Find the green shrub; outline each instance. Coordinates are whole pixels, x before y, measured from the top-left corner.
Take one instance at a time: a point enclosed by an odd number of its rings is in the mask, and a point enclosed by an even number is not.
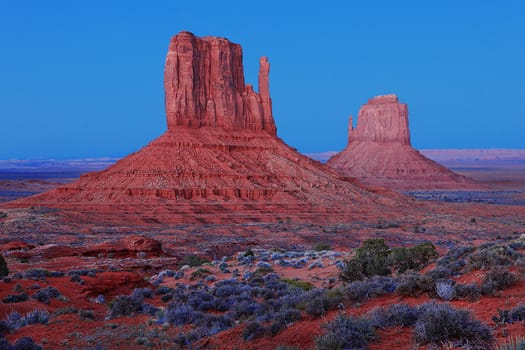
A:
[[[9,274],[9,270],[7,266],[7,264],[5,260],[1,254],[0,256],[0,278],[2,278],[8,275]]]
[[[316,287],[312,283],[296,279],[282,279],[282,281],[292,286],[296,287],[305,291],[307,291],[311,290]]]
[[[356,254],[352,259],[345,261],[340,276],[341,280],[348,282],[358,280],[362,280],[363,278],[377,275],[381,276],[390,275],[392,267],[398,273],[403,273],[408,270],[420,270],[438,258],[438,254],[433,244],[429,242],[412,247],[407,248],[401,247],[396,247],[391,250],[385,243],[383,239],[370,239],[364,241],[362,246],[356,250]]]
[[[398,273],[402,273],[409,269],[414,270],[420,270],[426,266],[431,262],[436,260],[439,256],[436,249],[432,243],[426,242],[409,248],[399,247],[393,248],[388,256],[387,263]]]
[[[192,254],[193,255],[188,255],[183,258],[182,264],[184,265],[188,265],[191,267],[198,267],[210,262],[207,258]]]
[[[331,248],[331,247],[328,243],[322,242],[318,242],[313,246],[313,250],[318,251],[323,251],[330,250]]]
[[[245,251],[244,256],[244,257],[253,256],[254,256],[254,253],[250,247]]]
[[[191,275],[190,280],[194,280],[203,278],[211,274],[211,273],[208,269],[202,268],[197,268]]]

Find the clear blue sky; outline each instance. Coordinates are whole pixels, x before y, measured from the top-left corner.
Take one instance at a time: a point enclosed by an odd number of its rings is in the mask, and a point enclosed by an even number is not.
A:
[[[210,35],[225,37],[243,46],[246,81],[256,85],[259,56],[268,55],[271,64],[270,85],[279,137],[304,153],[343,149],[346,143],[348,114],[356,115],[361,104],[374,95],[394,92],[409,106],[412,141],[417,148],[525,148],[525,1],[499,1],[305,1],[142,1],[0,0],[0,159],[50,157],[55,158],[121,156],[140,148],[165,130],[163,95],[163,67],[170,37],[184,29],[201,36]]]

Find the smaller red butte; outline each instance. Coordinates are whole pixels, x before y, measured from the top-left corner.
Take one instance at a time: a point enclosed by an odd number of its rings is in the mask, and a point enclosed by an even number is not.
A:
[[[472,180],[457,174],[425,157],[411,146],[408,119],[408,109],[407,104],[399,103],[397,95],[392,94],[371,98],[359,111],[357,126],[354,130],[352,117],[350,116],[348,145],[344,150],[335,155],[328,161],[329,165],[346,175],[357,178],[361,183],[370,186],[383,186],[394,190],[471,188],[477,186]]]

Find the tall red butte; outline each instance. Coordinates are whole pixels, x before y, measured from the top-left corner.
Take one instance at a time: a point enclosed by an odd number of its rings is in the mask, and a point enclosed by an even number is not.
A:
[[[13,202],[8,206],[15,207],[32,205],[54,207],[75,212],[96,220],[101,219],[130,223],[134,222],[171,223],[224,223],[257,221],[272,222],[290,219],[296,221],[338,221],[350,219],[349,215],[363,216],[373,211],[398,204],[395,200],[373,194],[353,185],[330,168],[300,154],[277,137],[269,93],[268,75],[270,66],[265,56],[260,61],[258,94],[244,80],[241,46],[222,38],[212,37],[199,38],[188,32],[182,32],[171,39],[165,67],[165,102],[168,130],[161,136],[140,150],[122,159],[104,171],[85,174],[77,181],[45,193]]]
[[[427,189],[455,189],[476,187],[477,185],[470,179],[455,173],[424,156],[411,146],[408,119],[408,108],[406,104],[399,103],[397,95],[392,94],[371,98],[359,111],[357,127],[353,128],[352,116],[349,121],[349,134],[347,147],[327,161],[327,164],[344,174],[356,178],[365,185],[372,186],[383,186],[396,190]]]

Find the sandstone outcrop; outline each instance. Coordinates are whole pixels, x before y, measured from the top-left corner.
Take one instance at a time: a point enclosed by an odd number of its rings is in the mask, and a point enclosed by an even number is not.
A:
[[[328,160],[327,164],[344,174],[356,178],[362,183],[369,186],[382,186],[396,190],[471,188],[477,186],[474,181],[453,172],[441,165],[425,157],[411,146],[408,118],[408,105],[399,102],[396,95],[391,94],[372,98],[361,108],[358,115],[357,127],[353,129],[353,120],[350,116],[348,144],[346,148]]]
[[[171,39],[165,67],[164,83],[166,95],[165,103],[168,129],[164,134],[142,149],[122,159],[104,171],[85,174],[77,181],[46,193],[12,202],[11,207],[30,205],[56,207],[74,212],[76,221],[112,221],[130,224],[189,223],[201,222],[205,223],[301,221],[325,221],[348,220],[350,214],[363,215],[384,206],[400,205],[396,200],[370,193],[354,185],[329,167],[300,154],[277,137],[269,91],[269,61],[264,57],[260,59],[259,92],[244,82],[241,47],[222,38],[211,37],[199,38],[187,32],[182,32]]]

